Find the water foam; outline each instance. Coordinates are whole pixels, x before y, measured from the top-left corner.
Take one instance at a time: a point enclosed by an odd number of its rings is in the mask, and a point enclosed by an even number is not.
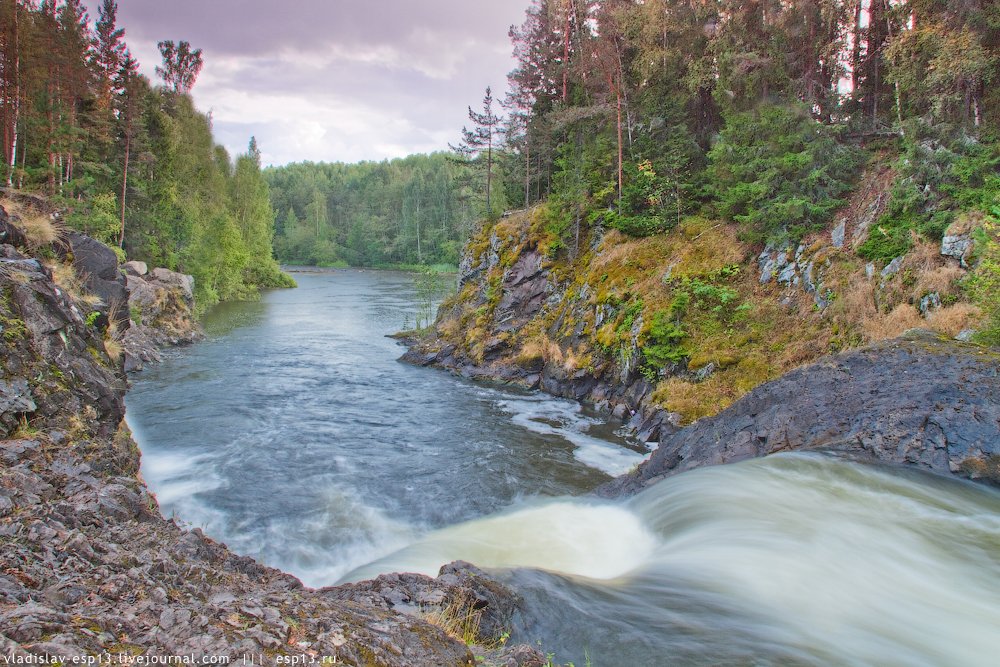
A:
[[[455,560],[465,560],[482,567],[495,568],[527,567],[600,580],[608,580],[624,576],[647,561],[656,549],[657,540],[636,515],[622,507],[609,504],[580,502],[566,499],[540,502],[500,514],[434,531],[399,551],[348,574],[344,581],[358,581],[386,572],[402,571],[436,575],[441,566]]]
[[[582,463],[612,476],[618,476],[633,469],[648,457],[649,453],[641,453],[588,434],[589,429],[601,423],[599,420],[583,415],[581,405],[569,401],[546,398],[540,394],[517,399],[509,398],[499,401],[499,406],[510,414],[513,423],[534,433],[559,437],[574,445],[573,457]]]

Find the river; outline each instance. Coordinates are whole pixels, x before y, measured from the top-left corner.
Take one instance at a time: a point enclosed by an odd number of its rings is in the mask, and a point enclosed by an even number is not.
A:
[[[299,289],[270,292],[258,303],[229,304],[215,309],[206,320],[207,341],[169,353],[166,361],[137,375],[127,399],[128,419],[143,453],[142,472],[166,513],[315,587],[396,571],[435,573],[441,564],[461,558],[495,570],[525,596],[514,640],[542,643],[559,660],[598,666],[731,664],[988,665],[1000,649],[1000,492],[914,472],[864,466],[821,455],[787,455],[679,475],[627,501],[601,502],[580,495],[637,464],[648,452],[573,402],[469,382],[443,372],[399,363],[402,347],[386,335],[413,323],[419,308],[411,276],[387,272],[337,271],[297,274]]]

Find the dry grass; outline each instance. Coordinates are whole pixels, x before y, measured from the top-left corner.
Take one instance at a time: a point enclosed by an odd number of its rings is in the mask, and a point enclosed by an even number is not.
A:
[[[13,221],[25,234],[29,246],[32,250],[48,246],[58,240],[62,234],[62,228],[52,221],[48,215],[9,199],[3,199],[0,203],[14,219]]]
[[[70,298],[76,302],[92,308],[102,304],[100,297],[88,292],[84,286],[83,281],[76,272],[72,265],[54,261],[46,264],[53,274],[53,282]]]
[[[481,611],[475,609],[471,601],[464,604],[453,602],[446,606],[422,613],[423,620],[441,629],[447,634],[469,646],[477,645],[488,650],[500,647],[504,640],[498,642],[480,637]]]
[[[926,322],[928,327],[950,337],[954,337],[964,330],[977,327],[981,323],[982,313],[978,307],[967,303],[957,303],[952,305],[932,311],[928,314]]]
[[[958,293],[958,283],[968,272],[956,265],[952,264],[937,267],[927,271],[919,276],[916,285],[916,292],[923,295],[937,293],[942,296]]]
[[[874,342],[897,337],[909,329],[925,327],[928,325],[916,307],[905,303],[898,305],[886,316],[868,321],[865,330],[870,341]]]

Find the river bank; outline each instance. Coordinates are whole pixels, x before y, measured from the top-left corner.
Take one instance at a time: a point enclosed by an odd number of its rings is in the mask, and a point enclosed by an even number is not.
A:
[[[123,420],[126,382],[121,351],[103,338],[116,314],[99,323],[101,312],[81,284],[72,292],[56,284],[53,273],[72,271],[69,264],[46,265],[26,254],[33,249],[5,244],[0,265],[0,315],[5,353],[0,408],[0,531],[4,540],[0,581],[0,653],[25,662],[48,654],[65,662],[95,656],[195,656],[216,661],[276,664],[281,655],[359,665],[467,665],[475,661],[468,645],[445,631],[452,614],[481,617],[490,606],[475,571],[454,567],[437,581],[428,577],[386,578],[350,589],[312,590],[294,577],[234,553],[198,529],[189,530],[165,518],[139,474],[140,454]],[[15,222],[4,217],[4,242],[14,241]],[[500,601],[504,589],[492,586],[489,600]]]

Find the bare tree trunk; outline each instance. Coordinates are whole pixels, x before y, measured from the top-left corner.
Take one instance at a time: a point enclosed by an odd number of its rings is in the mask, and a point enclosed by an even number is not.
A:
[[[11,137],[11,144],[8,162],[9,166],[7,180],[8,187],[13,186],[13,175],[16,167],[21,95],[20,86],[20,47],[19,38],[18,5],[16,0],[13,4],[13,18],[12,22],[14,39],[14,71],[12,75],[14,88],[12,104]]]
[[[562,100],[564,104],[568,102],[568,81],[569,59],[569,53],[571,20],[571,13],[573,6],[572,0],[566,0],[566,7],[565,11],[566,17],[564,31],[563,71],[562,92]]]
[[[26,132],[22,136],[22,160],[21,162],[22,166],[21,170],[18,174],[18,189],[22,189],[23,185],[24,176],[26,169],[27,145],[27,136]]]
[[[130,154],[130,132],[126,128],[125,137],[123,175],[121,197],[121,214],[118,244],[120,248],[124,248],[124,241],[126,226],[126,204],[127,188]]]
[[[526,153],[525,170],[524,208],[528,208],[530,204],[530,142],[526,132],[525,141],[525,155]]]
[[[617,166],[618,188],[618,205],[620,206],[623,190],[623,156],[624,152],[623,147],[622,114],[622,94],[619,86],[615,85],[611,72],[609,70],[606,74],[607,81],[610,90],[614,91],[616,96],[617,132],[618,163]]]
[[[862,30],[861,25],[863,0],[854,0],[855,4],[854,9],[854,25],[852,51],[851,71],[852,81],[852,93],[856,95],[860,81],[861,57],[861,42]]]
[[[421,244],[420,221],[420,200],[418,197],[417,201],[415,219],[416,241],[418,256],[418,264],[423,264],[422,255]]]
[[[492,124],[489,128],[489,133],[487,159],[487,186],[486,199],[487,217],[491,217],[493,213],[491,203],[492,177],[492,153],[493,133]]]

